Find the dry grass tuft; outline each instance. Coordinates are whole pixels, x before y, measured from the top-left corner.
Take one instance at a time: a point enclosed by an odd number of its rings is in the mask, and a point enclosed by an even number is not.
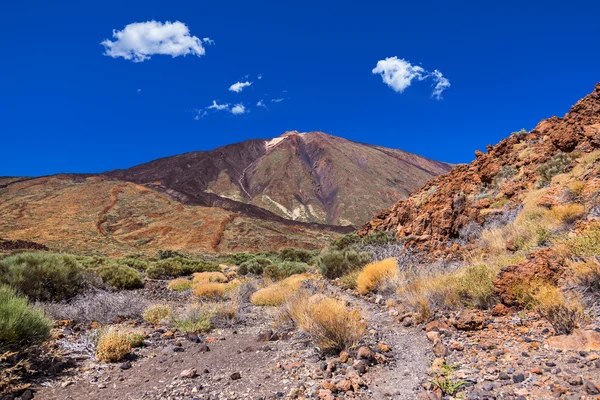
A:
[[[384,284],[389,282],[398,276],[398,269],[397,260],[393,258],[389,258],[384,260],[372,263],[365,266],[357,278],[356,284],[358,292],[362,294],[366,294],[382,288]]]
[[[178,278],[171,280],[168,284],[167,288],[170,290],[178,291],[179,292],[191,289],[192,287],[193,282],[191,280],[184,278]]]
[[[577,284],[583,287],[586,292],[600,293],[600,262],[595,259],[591,259],[584,262],[579,262],[571,264],[571,267],[574,273],[575,280]]]
[[[121,360],[127,356],[130,353],[132,345],[128,334],[110,331],[101,336],[98,342],[96,353],[98,359],[107,362],[116,362]]]
[[[570,203],[568,204],[563,204],[552,207],[550,211],[550,216],[553,218],[566,224],[571,224],[582,217],[585,213],[585,207],[580,204],[576,204]]]
[[[201,298],[218,299],[222,298],[225,296],[227,288],[227,284],[223,283],[211,282],[204,283],[195,283],[193,289],[194,295]]]
[[[298,290],[305,280],[309,279],[309,275],[305,274],[295,275],[265,287],[253,293],[250,299],[251,303],[258,306],[279,306]]]
[[[146,308],[146,309],[142,315],[143,319],[148,322],[154,325],[160,325],[161,321],[168,320],[172,315],[172,310],[171,306],[164,304],[153,304]]]
[[[193,274],[193,279],[194,283],[210,283],[214,282],[221,283],[227,282],[227,277],[221,272],[202,272]]]
[[[304,292],[300,292],[290,298],[284,306],[284,311],[299,328],[309,333],[317,345],[325,352],[337,352],[354,346],[362,337],[366,329],[366,324],[358,308],[348,308],[343,300],[319,295],[312,296]]]
[[[577,298],[570,296],[565,296],[558,287],[547,284],[538,287],[534,295],[535,309],[541,316],[550,322],[557,334],[570,334],[575,329],[584,324],[586,320],[583,304]]]

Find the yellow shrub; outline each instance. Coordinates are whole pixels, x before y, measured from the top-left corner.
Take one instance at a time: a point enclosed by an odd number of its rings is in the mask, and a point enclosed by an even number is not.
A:
[[[164,304],[153,304],[146,308],[146,309],[142,315],[143,319],[148,322],[152,324],[157,325],[163,320],[170,318],[172,314],[172,310],[171,306]]]
[[[571,266],[573,270],[576,282],[580,285],[584,286],[585,290],[595,292],[600,292],[600,263],[594,259],[583,262],[573,263]]]
[[[576,328],[583,324],[586,320],[583,306],[579,300],[573,297],[566,297],[557,287],[547,284],[538,287],[536,292],[534,298],[536,304],[535,309],[540,315],[551,323],[557,334],[569,334]]]
[[[310,296],[302,292],[292,297],[284,307],[289,316],[299,328],[309,333],[317,345],[324,351],[337,352],[354,346],[362,337],[366,329],[366,323],[362,318],[359,308],[348,308],[343,300],[319,295]]]
[[[215,282],[222,283],[227,282],[227,277],[221,272],[202,272],[198,273],[194,273],[193,276],[194,283],[204,283]]]
[[[596,256],[600,254],[600,223],[594,223],[586,228],[578,235],[572,238],[567,239],[560,244],[562,244],[563,254],[570,257],[584,258]]]
[[[581,218],[585,213],[585,207],[580,204],[562,204],[553,207],[550,212],[551,216],[556,219],[566,224],[570,224]]]
[[[344,289],[355,289],[357,284],[357,280],[360,273],[360,271],[355,271],[347,273],[340,278],[340,286]]]
[[[365,266],[362,271],[357,277],[356,286],[359,293],[364,294],[375,291],[377,289],[383,284],[397,277],[398,273],[397,259],[391,258],[372,263]]]
[[[299,275],[294,275],[263,288],[252,294],[250,300],[254,305],[261,306],[279,306],[300,288],[303,282],[310,277],[306,274]]]
[[[451,308],[460,304],[459,290],[460,284],[456,275],[452,274],[428,274],[421,276],[408,276],[403,279],[406,283],[398,289],[398,294],[402,296],[408,304],[412,306],[417,311],[419,319],[423,321],[427,320],[434,310],[441,309]]]
[[[210,298],[215,299],[222,298],[225,294],[228,285],[224,283],[210,282],[204,283],[194,283],[194,295],[198,297],[205,298]]]
[[[125,333],[111,332],[107,332],[101,336],[98,342],[96,353],[98,359],[102,361],[111,362],[120,361],[129,354],[132,346],[129,336]]]
[[[184,291],[192,288],[192,281],[188,279],[184,278],[177,278],[175,279],[170,281],[167,286],[169,290],[180,291]]]

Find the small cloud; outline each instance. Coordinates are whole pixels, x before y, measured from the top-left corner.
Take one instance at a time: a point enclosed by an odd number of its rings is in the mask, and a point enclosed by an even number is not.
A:
[[[142,91],[143,90],[139,88],[136,90],[137,94],[140,94]]]
[[[244,88],[249,86],[252,85],[252,82],[244,81],[246,82],[237,82],[233,84],[229,87],[229,91],[240,93]]]
[[[263,108],[268,109],[266,105],[262,99],[258,101],[256,105],[258,107],[265,107]]]
[[[104,55],[114,58],[122,57],[133,62],[141,62],[150,59],[152,55],[168,55],[175,57],[191,54],[199,57],[205,54],[205,50],[200,39],[195,36],[191,36],[189,29],[184,23],[177,21],[172,23],[168,21],[164,23],[152,20],[152,21],[128,24],[123,30],[113,30],[114,41],[107,39],[101,42],[105,49]]]
[[[261,80],[263,76],[261,75],[263,74],[261,74],[256,77],[258,78],[256,79]]]
[[[202,42],[207,44],[208,45],[214,45],[215,43],[216,42],[208,37],[206,37],[202,39]]]
[[[217,104],[217,103],[214,99],[212,105],[207,107],[207,109],[214,109],[218,111],[223,110],[225,110],[229,108],[229,104]]]
[[[276,99],[271,99],[271,102],[275,103],[279,103],[285,100],[283,99],[285,98],[274,98]]]
[[[196,110],[197,112],[196,116],[194,118],[195,120],[199,120],[205,117],[209,113],[205,110]]]
[[[231,110],[231,113],[235,115],[238,115],[243,114],[247,112],[245,106],[241,103],[234,105]]]
[[[389,57],[383,60],[380,60],[372,71],[372,73],[381,75],[383,82],[397,92],[402,93],[410,86],[415,79],[421,81],[430,78],[435,82],[435,87],[431,96],[440,101],[442,92],[450,86],[449,80],[443,76],[441,72],[437,69],[430,73],[420,66],[416,65],[412,65],[409,61],[395,57]]]

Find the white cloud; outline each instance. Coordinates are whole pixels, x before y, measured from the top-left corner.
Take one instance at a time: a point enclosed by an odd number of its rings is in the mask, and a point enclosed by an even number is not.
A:
[[[197,113],[195,117],[194,118],[195,120],[199,120],[203,118],[204,116],[208,115],[207,111],[205,110],[196,110]]]
[[[274,98],[276,99],[271,99],[271,102],[278,103],[282,102],[283,100],[284,102],[284,98]]]
[[[417,65],[412,65],[409,61],[395,57],[389,57],[383,60],[379,60],[376,66],[371,73],[381,75],[383,82],[397,92],[401,93],[412,84],[413,80],[422,81],[431,77],[436,84],[433,91],[432,96],[439,100],[443,91],[451,86],[449,80],[443,76],[441,72],[437,69],[432,72],[428,72],[423,68]]]
[[[238,115],[243,114],[247,112],[245,106],[241,103],[234,105],[231,110],[231,113],[235,115]]]
[[[267,107],[263,100],[262,99],[258,101],[256,105],[258,107],[262,107],[267,108]]]
[[[164,23],[155,21],[128,24],[122,31],[113,30],[114,41],[107,39],[100,43],[105,47],[105,55],[115,58],[122,57],[127,60],[131,60],[135,62],[141,62],[150,59],[152,55],[168,55],[175,57],[190,54],[201,56],[205,54],[205,50],[200,39],[190,35],[189,29],[184,23],[177,21],[172,23],[168,21]]]
[[[207,109],[214,109],[218,111],[223,110],[225,110],[229,108],[229,104],[217,104],[217,103],[214,99],[212,105],[207,107]]]
[[[216,42],[208,37],[206,37],[202,39],[203,42],[209,45],[214,45],[215,43]]]
[[[263,74],[257,76],[258,81],[259,80],[261,80],[263,76],[261,75]]]
[[[233,84],[229,87],[229,91],[240,93],[244,88],[249,86],[252,85],[252,82],[244,81],[246,82],[237,82]]]
[[[139,94],[142,92],[142,89],[139,88],[135,91]]]
[[[448,79],[444,77],[440,71],[436,69],[431,74],[432,79],[436,82],[432,95],[434,97],[439,101],[442,97],[441,95],[443,91],[450,87],[451,85]]]

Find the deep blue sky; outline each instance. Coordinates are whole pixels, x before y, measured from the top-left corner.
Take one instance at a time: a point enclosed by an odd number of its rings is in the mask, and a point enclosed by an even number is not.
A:
[[[96,172],[127,167],[167,155],[211,148],[247,139],[276,137],[287,130],[321,130],[353,140],[399,148],[451,163],[470,162],[475,151],[524,127],[531,130],[540,119],[562,114],[600,80],[600,5],[595,1],[576,2],[540,1],[467,2],[447,1],[411,2],[389,1],[212,2],[200,1],[3,1],[0,7],[1,24],[0,45],[0,175],[40,175],[64,172]],[[206,55],[178,57],[156,55],[141,63],[105,56],[101,42],[130,23],[150,21],[183,21],[193,37],[210,37],[216,45],[205,45]],[[438,68],[452,84],[439,101],[431,97],[431,80],[415,81],[402,93],[397,93],[371,72],[379,60],[396,56],[430,71]],[[250,112],[238,116],[226,111],[210,113],[197,121],[195,110],[209,106],[214,99],[221,103],[243,103]],[[253,85],[238,94],[227,89],[248,74]],[[269,109],[254,106],[262,98]],[[269,101],[275,98],[285,98],[280,104]]]

